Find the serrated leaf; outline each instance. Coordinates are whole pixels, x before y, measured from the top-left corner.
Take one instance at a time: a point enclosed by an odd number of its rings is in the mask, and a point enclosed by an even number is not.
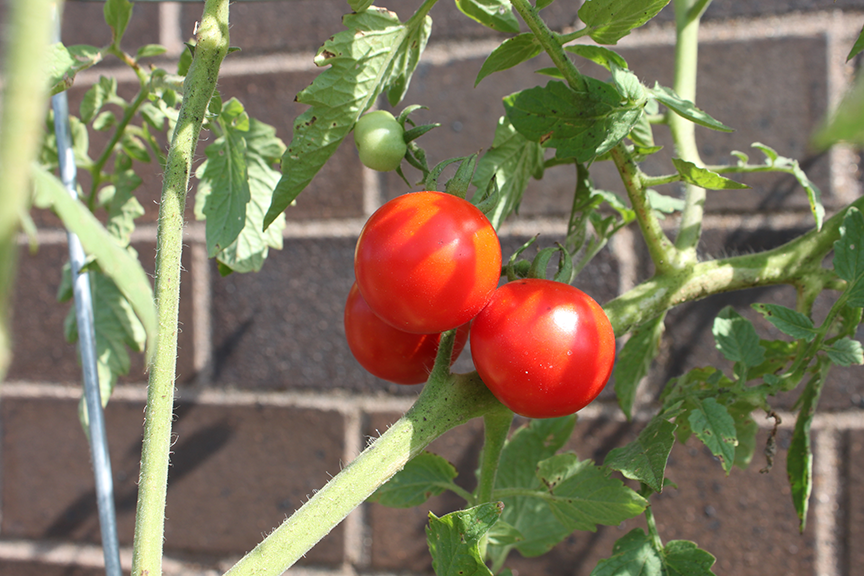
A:
[[[613,372],[614,387],[618,402],[625,415],[630,418],[638,384],[647,373],[659,349],[659,345],[664,329],[664,321],[665,315],[661,315],[635,329],[619,353]]]
[[[456,0],[457,8],[467,16],[481,24],[499,32],[514,33],[519,33],[519,24],[513,12],[510,0]]]
[[[599,44],[616,44],[618,40],[629,34],[631,30],[643,25],[655,16],[664,7],[668,4],[670,0],[588,0],[582,4],[578,12],[579,17],[589,28],[589,36]]]
[[[711,576],[715,575],[710,569],[716,561],[713,555],[697,547],[693,542],[678,540],[668,542],[661,550],[657,550],[653,545],[650,537],[640,528],[635,528],[615,543],[612,557],[600,561],[595,569],[591,572],[591,576]]]
[[[604,460],[604,465],[608,467],[621,472],[625,477],[645,483],[658,493],[662,491],[666,465],[670,453],[675,441],[674,432],[677,426],[669,422],[661,413],[653,418],[634,441],[623,447],[613,449]]]
[[[116,243],[111,235],[83,204],[70,196],[61,182],[51,174],[40,168],[34,168],[34,182],[36,190],[33,203],[42,208],[53,208],[68,229],[77,234],[86,253],[95,257],[102,272],[113,281],[131,306],[146,331],[148,361],[155,348],[154,344],[158,333],[158,326],[153,294],[149,279],[137,258]]]
[[[349,5],[353,11],[358,13],[363,11],[369,8],[373,4],[373,0],[348,0]]]
[[[482,559],[479,549],[480,540],[497,521],[502,512],[500,502],[484,503],[471,509],[454,512],[439,518],[430,512],[429,517],[430,522],[426,529],[428,547],[432,556],[433,568],[437,576],[491,576],[491,572]]]
[[[757,366],[763,362],[765,357],[765,350],[761,343],[754,327],[751,322],[740,315],[728,306],[722,310],[715,319],[712,330],[717,347],[728,360],[750,367]]]
[[[144,209],[132,193],[142,182],[141,178],[136,175],[132,170],[117,172],[112,178],[117,184],[102,189],[99,194],[99,204],[104,207],[108,213],[107,230],[117,241],[120,246],[128,246],[135,227],[134,220],[144,214]]]
[[[517,209],[530,178],[543,170],[543,151],[540,145],[527,139],[514,129],[506,117],[499,118],[492,145],[478,163],[473,182],[478,190],[485,190],[494,175],[499,191],[499,201],[494,211],[487,215],[493,226],[497,229],[506,218]]]
[[[315,62],[318,66],[330,66],[296,96],[296,102],[312,106],[295,120],[292,140],[282,157],[282,176],[275,190],[263,224],[265,229],[296,199],[336,150],[362,113],[369,108],[384,90],[388,90],[388,98],[393,105],[404,95],[431,31],[431,18],[420,19],[410,27],[402,24],[394,14],[382,8],[371,7],[359,14],[347,14],[343,20],[349,30],[340,32],[327,41],[316,55]]]
[[[809,500],[812,490],[813,477],[812,473],[813,457],[811,445],[810,431],[813,419],[823,387],[825,374],[827,370],[823,367],[807,384],[798,401],[800,408],[787,455],[787,473],[789,478],[793,502],[800,521],[800,532],[804,531],[809,505]]]
[[[691,412],[688,418],[693,433],[710,449],[713,454],[719,458],[724,469],[728,475],[734,463],[735,449],[738,443],[734,421],[725,406],[719,403],[713,398],[707,398],[701,401],[700,406]]]
[[[805,315],[801,313],[784,306],[774,304],[760,303],[755,303],[751,306],[765,317],[768,321],[782,332],[796,339],[802,339],[810,343],[817,336],[818,332],[814,327],[812,320]]]
[[[662,86],[656,82],[654,87],[650,92],[653,97],[678,115],[696,124],[715,130],[725,132],[733,132],[734,130],[715,119],[702,110],[698,108],[692,102],[682,98],[670,88]]]
[[[695,164],[679,158],[673,158],[672,161],[678,173],[681,177],[683,181],[709,190],[749,189],[750,187],[742,183],[724,177],[717,173],[707,169],[699,167]]]
[[[848,297],[847,303],[852,306],[864,307],[864,256],[864,217],[856,207],[850,207],[844,217],[843,223],[840,227],[840,237],[834,244],[833,266],[835,271],[842,279],[847,281],[846,293]]]
[[[88,89],[83,98],[79,110],[81,121],[87,124],[93,120],[104,104],[112,95],[111,90],[112,86],[116,89],[116,84],[107,83],[102,81],[103,77],[99,81]]]
[[[500,45],[493,50],[484,62],[475,80],[475,87],[487,76],[495,72],[508,69],[533,58],[540,54],[543,50],[536,37],[533,33],[524,33],[507,39]]]
[[[713,576],[711,569],[716,560],[714,556],[706,551],[701,549],[693,542],[681,540],[669,541],[664,547],[663,558],[665,571],[664,576]]]
[[[104,19],[112,31],[112,44],[118,47],[127,27],[133,11],[133,4],[127,0],[106,0],[103,10]]]
[[[572,53],[587,59],[611,71],[613,64],[621,68],[625,69],[629,68],[628,64],[625,59],[612,50],[604,47],[585,44],[578,44],[564,47],[565,51]]]
[[[407,508],[418,506],[433,496],[443,493],[457,475],[455,467],[443,458],[430,452],[423,452],[407,463],[406,466],[375,492],[368,500],[372,502],[376,502],[388,507]]]
[[[613,86],[586,76],[584,80],[585,90],[575,91],[560,81],[551,81],[544,87],[535,87],[504,97],[504,104],[508,119],[519,132],[530,140],[541,143],[545,147],[555,148],[557,158],[575,158],[578,162],[585,163],[607,152],[628,134],[639,118],[644,102],[632,103],[624,100]]]
[[[48,58],[48,66],[50,93],[52,95],[62,92],[71,87],[77,73],[94,65],[102,60],[103,55],[100,49],[92,46],[84,45],[76,45],[68,47],[59,42],[52,45]]]
[[[537,475],[549,489],[551,496],[547,501],[555,516],[569,531],[579,530],[596,531],[597,524],[608,525],[616,525],[627,519],[634,517],[642,513],[648,504],[644,498],[615,478],[610,477],[590,460],[580,461],[574,453],[565,453],[543,460],[538,464]]]
[[[859,365],[864,364],[864,349],[859,341],[848,338],[843,338],[833,343],[826,351],[829,358],[835,365],[844,366]]]

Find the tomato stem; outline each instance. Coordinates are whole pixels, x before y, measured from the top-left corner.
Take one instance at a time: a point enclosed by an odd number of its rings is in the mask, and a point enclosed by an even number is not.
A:
[[[499,410],[490,411],[484,415],[484,444],[481,456],[477,490],[474,505],[490,502],[492,499],[500,456],[507,439],[514,415],[512,411],[502,405]]]

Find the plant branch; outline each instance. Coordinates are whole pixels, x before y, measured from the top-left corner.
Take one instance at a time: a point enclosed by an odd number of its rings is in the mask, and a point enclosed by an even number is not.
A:
[[[6,14],[6,36],[4,46],[5,57],[3,75],[5,80],[0,121],[0,215],[0,383],[4,379],[11,360],[11,340],[9,334],[10,311],[8,307],[17,263],[17,238],[21,215],[25,213],[28,205],[31,163],[36,154],[44,119],[48,83],[45,72],[52,21],[52,9],[54,3],[47,0],[19,0],[10,4]]]
[[[171,439],[171,426],[176,367],[180,276],[185,204],[193,157],[208,104],[213,93],[221,63],[228,50],[228,0],[207,0],[198,30],[195,54],[184,84],[184,97],[166,162],[157,236],[157,250],[155,276],[155,294],[160,328],[155,356],[151,364],[148,390],[134,541],[132,576],[153,576],[161,574],[165,503]]]
[[[435,439],[448,430],[479,416],[492,412],[500,412],[501,406],[475,372],[467,375],[451,375],[441,381],[432,377],[411,409],[281,525],[226,573],[226,576],[278,576],[291,566],[351,512]]]
[[[611,151],[611,157],[617,168],[636,214],[636,218],[641,230],[658,274],[663,274],[675,270],[678,259],[677,251],[662,229],[646,198],[646,189],[643,185],[641,172],[632,157],[623,144],[619,143]]]
[[[484,415],[484,427],[485,436],[483,450],[481,456],[477,493],[475,505],[492,501],[492,496],[500,457],[508,435],[514,416],[512,412],[501,404],[501,410],[491,411]]]

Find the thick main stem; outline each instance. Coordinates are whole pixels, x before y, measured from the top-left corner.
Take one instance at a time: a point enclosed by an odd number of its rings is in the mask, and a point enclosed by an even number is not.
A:
[[[502,408],[476,374],[454,375],[436,382],[430,381],[410,410],[271,534],[227,572],[225,576],[277,576],[290,567],[351,512],[431,442],[445,432],[474,418]]]
[[[159,329],[157,349],[150,370],[136,520],[132,576],[154,576],[161,574],[165,503],[166,499],[174,386],[176,366],[180,276],[185,203],[193,157],[209,101],[213,94],[221,63],[228,49],[228,0],[207,0],[198,33],[195,54],[184,84],[184,98],[166,162],[157,238],[156,275],[156,295]]]
[[[11,339],[9,335],[10,312],[8,306],[17,263],[19,220],[27,205],[31,164],[36,152],[46,109],[47,79],[45,72],[48,48],[52,27],[51,11],[54,3],[47,0],[18,0],[10,5],[7,12],[8,23],[6,30],[2,116],[0,120],[0,383],[4,379],[11,360]]]

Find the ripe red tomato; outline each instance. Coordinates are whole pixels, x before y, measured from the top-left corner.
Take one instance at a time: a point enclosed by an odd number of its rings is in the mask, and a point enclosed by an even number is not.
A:
[[[360,233],[355,252],[355,277],[361,293],[372,310],[387,323],[403,331],[422,334],[439,333],[465,324],[485,306],[498,283],[501,267],[501,248],[496,232],[484,214],[468,201],[449,194],[430,191],[402,195],[386,203],[371,216]]]
[[[589,404],[601,391],[610,377],[615,357],[615,336],[609,320],[601,307],[587,294],[567,284],[541,279],[525,279],[507,283],[497,290],[488,304],[473,321],[470,338],[472,358],[479,375],[493,394],[505,405],[518,414],[532,418],[548,418],[572,414]]]
[[[353,355],[364,368],[377,377],[399,384],[418,384],[426,381],[434,363],[440,339],[440,334],[413,334],[400,331],[385,323],[373,313],[354,284],[349,292],[344,313],[344,323],[347,340]],[[458,358],[468,340],[469,324],[465,324],[457,330],[451,364]]]

